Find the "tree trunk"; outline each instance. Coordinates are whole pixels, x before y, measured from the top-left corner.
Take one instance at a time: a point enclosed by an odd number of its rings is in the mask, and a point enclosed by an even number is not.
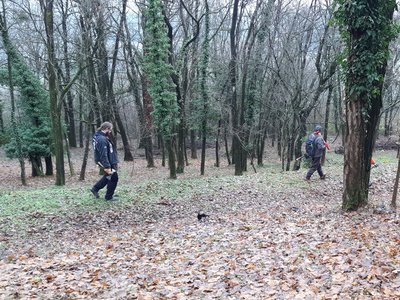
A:
[[[344,145],[343,117],[342,106],[342,96],[340,78],[340,71],[338,71],[336,82],[336,87],[334,90],[333,98],[334,118],[335,132],[337,135],[341,134],[342,138],[342,145]]]
[[[398,144],[397,156],[398,162],[397,170],[396,175],[395,182],[393,190],[392,200],[391,203],[391,207],[394,209],[396,209],[397,205],[397,196],[399,183],[400,173],[400,145]]]
[[[327,104],[326,102],[325,118],[323,132],[323,137],[324,141],[328,141],[329,120],[330,112],[331,100],[332,98],[333,88],[332,84],[330,84],[328,89]],[[328,150],[325,150],[321,159],[321,165],[324,165],[326,157],[326,151]]]
[[[48,176],[52,176],[53,174],[53,168],[52,159],[51,155],[47,155],[49,156],[45,156],[45,164],[46,168],[45,175]]]
[[[205,35],[202,47],[203,49],[201,64],[200,69],[201,67],[201,80],[200,85],[201,95],[203,100],[202,123],[202,142],[201,165],[201,175],[205,175],[206,144],[207,132],[207,126],[209,110],[208,105],[209,107],[209,100],[208,91],[206,83],[207,79],[207,72],[209,57],[209,21],[210,19],[208,2],[209,1],[205,0]]]
[[[215,144],[215,149],[216,161],[215,165],[216,167],[220,167],[219,153],[220,143],[220,138],[222,122],[222,119],[219,119],[218,124],[217,134]]]
[[[82,162],[80,174],[79,179],[81,181],[85,180],[86,167],[87,167],[89,151],[90,149],[90,145],[92,129],[91,120],[92,122],[92,112],[90,112],[89,115],[86,132],[86,137],[85,141],[84,154]]]
[[[53,9],[53,0],[46,0],[44,13],[44,20],[46,29],[48,60],[48,79],[49,85],[50,105],[54,151],[56,159],[56,177],[55,184],[59,186],[65,185],[64,155],[63,143],[63,139],[61,119],[57,85],[56,69],[57,63],[55,55],[54,36]]]
[[[350,33],[348,44],[348,70],[346,76],[346,90],[345,107],[346,119],[344,165],[344,184],[342,208],[346,211],[356,210],[368,203],[368,196],[372,153],[374,148],[378,123],[382,106],[382,92],[387,63],[387,58],[384,54],[388,52],[389,43],[391,38],[386,33],[388,27],[380,27],[383,23],[391,27],[395,5],[394,1],[383,2],[368,2],[367,8],[380,11],[380,15],[375,16],[380,22],[373,23],[374,28],[370,28],[370,24],[363,21],[369,13],[363,10],[355,10],[360,23],[356,28],[344,24],[345,31]],[[368,62],[372,65],[365,66],[365,57],[371,57],[376,61]],[[371,81],[370,77],[379,78]],[[354,24],[352,19],[349,24]]]
[[[227,159],[228,165],[231,165],[232,164],[230,156],[229,146],[228,141],[227,124],[225,124],[224,129],[224,139],[225,151]]]
[[[368,154],[363,147],[359,147],[366,144],[365,125],[362,117],[363,107],[360,99],[348,99],[345,104],[346,108],[345,144],[344,165],[344,187],[342,208],[345,210],[355,210],[367,204],[368,196],[368,190],[370,170],[370,160],[372,153]]]
[[[179,78],[175,72],[171,72],[171,79],[175,86],[176,100],[178,105],[179,113],[178,136],[177,158],[177,162],[176,173],[183,173],[185,164],[183,151],[185,151],[184,147],[185,131],[186,133],[185,126],[185,105],[184,100],[186,100],[182,98],[180,83]],[[174,67],[173,52],[173,29],[170,23],[170,21],[167,17],[163,9],[164,20],[166,25],[168,29],[169,47],[169,51],[168,60],[170,65]]]
[[[263,130],[263,131],[259,136],[257,144],[257,165],[259,166],[263,166],[263,156],[265,147],[265,143],[266,135],[267,128],[265,127]]]
[[[110,83],[109,75],[108,62],[108,54],[105,40],[107,36],[107,31],[106,33],[105,27],[107,23],[105,19],[104,12],[105,6],[101,4],[99,0],[92,0],[93,10],[95,21],[96,23],[94,27],[96,34],[97,39],[94,46],[96,47],[94,53],[96,58],[97,74],[96,79],[98,91],[98,95],[100,100],[100,105],[99,105],[101,114],[100,123],[104,121],[108,121],[112,122],[113,120],[111,100],[108,96],[109,87]]]
[[[240,113],[238,109],[237,96],[237,47],[236,34],[238,19],[238,12],[239,0],[234,0],[233,7],[231,26],[230,31],[230,56],[231,54],[229,65],[229,75],[231,91],[232,119],[233,138],[232,145],[232,160],[235,165],[235,175],[239,176],[243,174],[242,157],[242,147],[240,137],[240,133],[241,131],[239,123]]]
[[[141,132],[141,137],[140,142],[143,143],[145,150],[145,154],[147,162],[147,167],[150,168],[154,167],[153,142],[152,134],[153,128],[153,120],[151,114],[153,111],[152,100],[148,90],[148,79],[143,69],[141,74],[135,70],[139,68],[134,58],[132,46],[131,34],[125,17],[124,19],[125,35],[126,41],[125,45],[126,51],[127,75],[134,93],[135,102],[139,117]],[[139,93],[139,87],[137,83],[138,78],[140,78],[142,95],[143,103],[141,103]],[[144,38],[143,55],[145,58],[147,49],[146,42],[146,38]],[[143,16],[142,22],[145,23],[146,21],[145,17]]]
[[[71,159],[70,145],[69,144],[68,135],[66,134],[64,135],[66,147],[66,151],[68,163],[70,174],[70,176],[74,176],[75,174],[75,173],[72,160]]]
[[[107,58],[103,58],[106,67],[104,71],[107,71],[107,78],[105,78],[108,83],[107,89],[108,93],[108,100],[111,104],[115,119],[120,133],[124,148],[124,161],[133,161],[133,156],[130,147],[128,136],[126,132],[125,127],[120,116],[119,109],[115,98],[114,87],[113,89],[114,81],[114,77],[116,69],[116,65],[120,38],[122,34],[126,16],[126,8],[127,0],[122,0],[122,7],[121,18],[116,36],[113,54],[112,58],[112,62],[110,78],[108,78],[107,63]],[[105,42],[102,38],[101,41],[102,43],[100,48],[105,48]],[[105,49],[100,52],[106,53]]]
[[[159,134],[158,137],[159,143],[159,147],[161,150],[162,160],[162,164],[161,164],[164,168],[166,164],[165,162],[166,160],[165,149],[165,145],[164,140],[161,134]]]
[[[68,41],[69,39],[67,27],[68,7],[68,1],[64,2],[66,6],[64,11],[64,4],[62,0],[58,3],[61,5],[62,15],[62,19],[61,24],[63,35],[63,50],[64,60],[65,74],[65,78],[64,82],[69,83],[71,79],[70,64],[68,46]],[[77,144],[75,128],[75,121],[74,110],[73,99],[71,91],[68,91],[66,95],[66,115],[68,130],[67,129],[69,143],[70,147],[77,147]]]
[[[190,140],[191,158],[193,159],[197,159],[197,153],[196,136],[196,131],[193,129],[191,129],[190,132]]]
[[[174,150],[173,143],[172,139],[167,139],[165,142],[166,149],[168,153],[168,163],[170,174],[170,179],[176,179],[177,177],[176,164],[175,159],[175,155]]]
[[[17,123],[15,117],[16,110],[14,88],[14,83],[12,69],[11,51],[12,51],[9,39],[6,20],[5,15],[6,10],[4,0],[2,0],[3,16],[0,15],[0,27],[4,46],[6,51],[7,57],[8,82],[9,88],[10,97],[11,105],[11,123],[13,135],[15,139],[18,160],[20,165],[20,176],[22,185],[27,186],[25,167],[25,161],[23,157],[21,140],[20,135],[17,129]],[[2,111],[2,106],[0,102],[0,115],[2,130],[4,130],[3,124]]]
[[[83,97],[81,92],[78,97],[79,97],[79,114],[80,118],[79,123],[79,147],[82,148],[84,147],[83,142],[83,107]]]
[[[31,163],[32,169],[32,177],[43,176],[43,169],[42,162],[40,157],[30,157],[30,159],[29,159]]]
[[[147,162],[147,167],[150,168],[155,166],[154,161],[153,153],[152,130],[153,126],[153,122],[151,114],[153,110],[150,95],[147,89],[147,79],[143,77],[142,82],[143,107],[144,117],[144,129],[143,136]]]

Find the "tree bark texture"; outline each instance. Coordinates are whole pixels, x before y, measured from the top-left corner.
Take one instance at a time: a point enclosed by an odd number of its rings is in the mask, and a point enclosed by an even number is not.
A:
[[[50,108],[54,149],[56,160],[56,177],[55,184],[59,186],[65,185],[64,153],[63,144],[63,134],[61,120],[61,114],[58,96],[57,77],[56,75],[57,63],[55,55],[54,36],[53,7],[53,0],[46,0],[44,14],[45,12],[44,19],[46,29],[48,60],[48,77],[50,101]]]
[[[370,29],[370,24],[361,23],[365,27],[353,27],[349,30],[348,55],[348,70],[346,76],[345,119],[345,131],[344,176],[344,185],[342,209],[346,211],[356,210],[367,204],[368,198],[371,162],[382,105],[382,93],[387,64],[387,58],[382,59],[382,54],[389,50],[381,45],[389,46],[389,41],[374,38],[379,35],[380,23],[374,23],[377,31],[371,38]],[[381,22],[390,22],[393,17],[394,5],[391,9],[385,2],[374,2],[366,5],[371,9],[382,8],[382,15],[377,16]],[[361,66],[365,64],[365,57],[372,57],[375,61],[368,61],[372,67],[369,74],[360,71]],[[359,14],[360,22],[369,13],[360,10]],[[369,76],[377,76],[376,80],[371,81]],[[368,41],[369,47],[363,47]],[[360,90],[361,86],[366,90]]]

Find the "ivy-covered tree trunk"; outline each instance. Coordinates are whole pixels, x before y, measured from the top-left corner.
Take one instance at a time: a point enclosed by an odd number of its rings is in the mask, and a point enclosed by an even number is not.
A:
[[[32,72],[22,57],[15,48],[9,38],[4,16],[0,18],[0,25],[2,36],[3,44],[11,65],[13,75],[8,79],[8,83],[17,86],[19,91],[19,107],[15,101],[15,111],[19,111],[19,115],[15,114],[15,127],[16,133],[5,147],[7,157],[20,159],[27,158],[31,161],[33,176],[39,176],[43,175],[41,164],[41,158],[50,155],[50,150],[51,138],[48,94],[44,89],[41,83],[38,79]],[[4,2],[2,2],[4,11]]]
[[[141,77],[142,86],[143,106],[143,135],[145,151],[146,152],[147,168],[151,168],[155,166],[154,162],[153,149],[152,133],[153,127],[152,112],[153,110],[151,97],[148,91],[148,83],[147,79],[144,73]]]
[[[202,143],[201,162],[201,166],[200,171],[201,175],[205,175],[206,144],[207,132],[208,113],[208,105],[209,107],[208,98],[208,92],[206,83],[207,77],[207,70],[209,58],[209,33],[210,29],[209,22],[210,18],[209,13],[209,8],[207,0],[205,0],[205,29],[204,33],[205,35],[203,43],[203,50],[201,62],[201,79],[200,86],[201,94],[203,102],[202,121]]]
[[[148,47],[145,58],[144,70],[148,77],[149,83],[149,92],[153,102],[154,113],[153,111],[154,121],[162,137],[165,142],[165,146],[168,152],[168,162],[170,173],[170,178],[175,179],[177,173],[173,143],[174,136],[176,136],[176,129],[179,122],[177,115],[179,110],[176,99],[180,97],[177,96],[178,89],[171,78],[177,77],[170,75],[174,72],[170,61],[170,52],[169,39],[167,34],[168,30],[165,23],[162,4],[160,0],[149,0],[145,14],[146,18],[145,31],[146,44]]]
[[[14,83],[12,71],[12,57],[14,49],[12,49],[9,39],[5,14],[5,9],[4,0],[2,0],[2,5],[4,17],[0,15],[0,27],[4,45],[5,49],[6,49],[7,59],[8,80],[11,106],[11,124],[13,133],[15,140],[17,156],[19,161],[21,174],[20,172],[22,186],[23,185],[27,185],[25,167],[25,163],[22,150],[21,139],[16,122],[15,114],[16,114],[15,96],[14,89]],[[1,102],[0,105],[0,112],[1,126],[2,132],[4,128],[3,123]]]
[[[184,173],[185,160],[184,159],[186,131],[185,124],[185,100],[182,96],[181,92],[180,81],[178,74],[174,71],[170,72],[171,79],[175,87],[175,91],[177,104],[178,108],[179,121],[177,125],[177,152],[176,150],[177,158],[177,162],[176,173]],[[172,69],[174,64],[173,53],[173,39],[174,37],[173,32],[173,28],[168,18],[164,9],[162,11],[167,29],[167,34],[169,42],[168,61]]]
[[[237,49],[236,32],[238,20],[238,14],[239,0],[234,0],[233,7],[232,19],[230,31],[230,54],[231,56],[229,64],[229,76],[231,92],[232,121],[233,136],[232,145],[232,161],[235,165],[235,175],[239,176],[243,174],[242,161],[242,148],[240,136],[239,118],[240,116],[238,109],[237,90]]]
[[[344,186],[342,208],[346,211],[356,210],[368,203],[368,190],[371,166],[370,162],[375,142],[378,122],[382,105],[382,90],[387,63],[389,42],[394,38],[393,14],[396,4],[396,0],[379,1],[357,0],[338,0],[337,5],[336,17],[347,46],[347,56],[345,108],[345,144],[344,167]]]

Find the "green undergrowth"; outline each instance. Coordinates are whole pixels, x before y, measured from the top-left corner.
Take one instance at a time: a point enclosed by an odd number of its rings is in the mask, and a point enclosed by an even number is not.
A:
[[[161,201],[171,201],[178,202],[187,200],[200,195],[208,195],[217,193],[222,189],[234,192],[244,187],[256,189],[261,192],[273,189],[280,192],[284,192],[292,189],[301,190],[309,187],[303,180],[306,171],[304,167],[298,172],[282,172],[280,163],[269,162],[262,167],[257,167],[257,173],[255,173],[250,165],[246,174],[242,176],[232,176],[233,168],[227,169],[226,175],[211,175],[203,177],[199,176],[188,178],[183,176],[175,180],[162,179],[158,180],[148,180],[139,184],[122,183],[118,185],[117,192],[120,201],[108,202],[103,199],[105,191],[100,191],[101,199],[95,199],[91,194],[88,187],[75,187],[70,185],[62,187],[50,186],[33,189],[7,190],[0,192],[0,222],[12,224],[24,224],[28,226],[30,222],[34,222],[38,215],[55,216],[69,216],[75,214],[92,213],[128,209],[132,206],[143,205],[152,205]],[[329,152],[324,170],[336,177],[341,177],[341,170],[343,162],[343,156]],[[390,152],[378,152],[374,157],[378,164],[395,164],[397,160],[394,151]]]

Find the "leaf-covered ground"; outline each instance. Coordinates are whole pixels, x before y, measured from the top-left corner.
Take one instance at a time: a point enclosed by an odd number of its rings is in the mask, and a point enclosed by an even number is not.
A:
[[[87,190],[98,177],[95,167],[89,170],[87,181],[79,182],[75,176],[68,179],[67,185],[62,188],[52,187],[53,178],[29,179],[30,187],[19,187],[17,162],[3,160],[0,165],[10,172],[1,178],[0,239],[0,299],[34,299],[400,299],[400,217],[389,209],[397,163],[394,152],[381,152],[375,157],[380,167],[373,169],[369,206],[355,213],[342,213],[340,209],[342,186],[341,157],[330,153],[325,168],[329,179],[321,181],[315,177],[310,184],[303,180],[305,170],[298,172],[281,172],[277,160],[242,177],[232,177],[233,170],[230,166],[213,167],[213,161],[208,161],[207,176],[200,178],[198,162],[193,162],[175,182],[167,179],[168,171],[162,167],[148,171],[143,160],[122,164],[118,189],[121,200],[113,203],[93,199]],[[209,215],[200,221],[196,218],[199,212]]]

